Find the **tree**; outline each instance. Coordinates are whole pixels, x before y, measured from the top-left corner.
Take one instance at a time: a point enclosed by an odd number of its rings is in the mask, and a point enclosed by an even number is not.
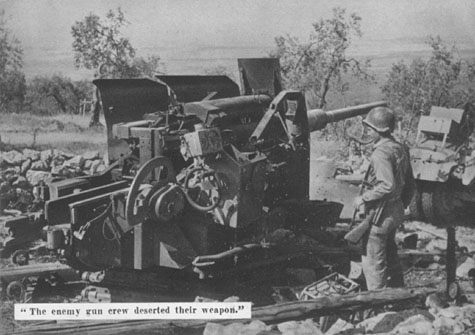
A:
[[[163,74],[164,72],[163,70],[164,66],[162,62],[160,61],[160,57],[156,56],[148,56],[147,59],[141,58],[135,58],[133,62],[133,67],[135,72],[134,77],[143,76],[153,77],[156,74]]]
[[[361,18],[354,13],[347,17],[344,9],[334,7],[332,19],[323,19],[313,24],[313,30],[307,42],[302,42],[296,37],[288,36],[280,36],[275,39],[276,47],[271,56],[280,58],[284,83],[288,87],[300,89],[313,96],[314,101],[311,107],[317,107],[322,108],[326,106],[328,93],[333,90],[343,93],[349,89],[348,75],[367,81],[373,80],[372,76],[368,74],[367,70],[370,65],[368,61],[362,63],[354,58],[347,56],[347,50],[350,46],[354,36],[361,37],[361,30],[360,26]]]
[[[74,113],[78,111],[80,100],[85,98],[92,90],[92,86],[89,82],[88,86],[83,81],[75,83],[69,78],[59,75],[54,75],[50,77],[42,76],[37,76],[30,82],[28,86],[26,99],[33,113],[37,114],[50,115],[61,113]]]
[[[106,71],[108,76],[114,78],[132,78],[144,75],[148,75],[158,70],[160,57],[154,56],[145,59],[136,57],[136,51],[129,40],[122,35],[121,29],[128,24],[122,11],[119,7],[116,11],[110,10],[106,15],[105,19],[101,19],[98,15],[91,13],[81,21],[77,21],[72,27],[71,32],[74,40],[73,45],[73,49],[75,53],[75,64],[77,68],[93,69],[98,70],[100,67]]]
[[[10,110],[11,111],[19,108],[23,102],[25,93],[26,85],[25,77],[22,71],[23,61],[23,51],[19,41],[13,36],[7,28],[5,19],[4,18],[4,11],[0,11],[0,111]]]
[[[467,102],[475,102],[475,60],[466,60],[457,56],[457,50],[454,46],[450,48],[444,44],[440,37],[430,37],[428,43],[431,48],[431,56],[426,60],[419,58],[414,60],[408,65],[402,61],[393,64],[386,82],[381,89],[393,108],[403,115],[403,120],[408,130],[412,128],[415,119],[421,115],[429,113],[431,106],[460,107]]]
[[[236,79],[234,74],[225,66],[221,65],[217,65],[217,66],[206,68],[204,71],[206,75],[222,75],[226,76],[231,79],[235,81]]]

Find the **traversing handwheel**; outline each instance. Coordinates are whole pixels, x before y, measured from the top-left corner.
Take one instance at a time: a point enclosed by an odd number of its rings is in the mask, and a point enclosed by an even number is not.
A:
[[[169,183],[176,183],[176,175],[171,161],[168,157],[159,156],[147,161],[138,171],[130,187],[126,202],[126,208],[125,213],[127,221],[129,225],[135,225],[141,223],[145,218],[148,209],[144,200],[142,206],[138,201],[146,199],[141,199],[142,191],[144,187],[143,185],[147,185],[150,187],[159,187],[164,186]]]
[[[197,166],[188,171],[184,183],[184,190],[185,196],[191,206],[200,211],[208,212],[214,209],[219,203],[221,199],[220,185],[220,181],[215,171],[203,166]]]

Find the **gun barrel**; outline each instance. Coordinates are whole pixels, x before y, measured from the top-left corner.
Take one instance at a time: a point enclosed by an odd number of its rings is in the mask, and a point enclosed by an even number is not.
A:
[[[254,95],[242,96],[224,98],[212,100],[208,100],[186,103],[184,106],[185,110],[189,109],[191,110],[199,106],[204,109],[217,110],[222,110],[226,111],[231,110],[239,110],[256,107],[262,108],[262,106],[267,107],[270,103],[272,99],[267,95],[259,94]]]
[[[310,110],[307,112],[308,116],[309,127],[310,131],[320,130],[326,127],[327,124],[339,121],[360,115],[367,114],[372,108],[379,107],[386,107],[388,102],[382,101],[377,102],[353,106],[335,110],[329,111],[325,111],[318,109]]]

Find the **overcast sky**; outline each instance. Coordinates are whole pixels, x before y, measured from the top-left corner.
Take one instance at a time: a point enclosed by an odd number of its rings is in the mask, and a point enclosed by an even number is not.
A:
[[[103,16],[110,9],[121,7],[130,24],[124,32],[141,55],[156,53],[163,55],[172,52],[176,55],[180,50],[213,47],[272,47],[274,37],[288,33],[306,38],[311,30],[311,23],[330,16],[332,7],[339,6],[362,16],[363,38],[359,43],[360,48],[380,40],[408,40],[425,38],[429,35],[441,35],[445,40],[475,47],[475,0],[281,0],[137,0],[133,1],[119,0],[0,0],[0,5],[5,11],[10,29],[21,42],[25,52],[25,62],[31,62],[48,56],[63,55],[72,55],[71,26],[91,12]]]

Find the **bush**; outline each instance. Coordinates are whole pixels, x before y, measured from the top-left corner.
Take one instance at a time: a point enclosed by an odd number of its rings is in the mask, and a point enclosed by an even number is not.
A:
[[[7,28],[3,10],[0,10],[0,112],[16,112],[21,106],[24,99],[26,84],[24,75],[22,71],[23,61],[23,51],[19,41],[13,36]]]
[[[416,59],[409,65],[402,61],[393,64],[387,80],[382,89],[391,105],[403,118],[403,128],[408,130],[407,136],[416,129],[418,116],[429,113],[431,106],[439,106],[453,108],[462,108],[466,102],[475,102],[475,60],[466,60],[457,56],[457,51],[456,47],[448,48],[439,37],[431,37],[428,43],[432,49],[432,53],[429,59]]]
[[[79,110],[81,100],[90,97],[92,93],[92,83],[86,81],[72,82],[70,78],[65,77],[61,75],[53,75],[52,77],[40,76],[35,77],[27,86],[26,100],[27,110],[33,114],[42,115],[54,115],[63,113],[76,114]]]

